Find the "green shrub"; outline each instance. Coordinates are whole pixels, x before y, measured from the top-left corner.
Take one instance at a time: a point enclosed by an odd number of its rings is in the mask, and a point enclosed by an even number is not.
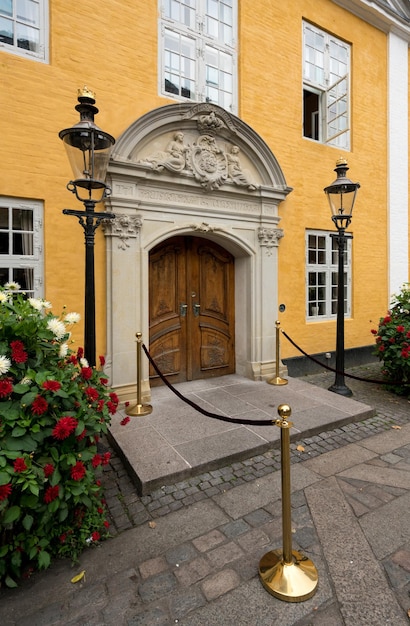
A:
[[[399,294],[393,296],[390,309],[385,317],[380,318],[378,329],[370,331],[376,336],[376,347],[374,352],[383,363],[383,376],[391,383],[387,386],[398,395],[410,395],[410,283],[406,283]]]
[[[107,387],[108,381],[102,370],[89,367],[81,348],[74,354],[68,345],[70,325],[78,321],[78,313],[52,316],[50,303],[40,299],[26,298],[16,283],[8,283],[0,292],[0,585],[16,586],[19,577],[29,575],[34,570],[48,567],[52,557],[61,556],[75,559],[87,545],[92,545],[108,534],[105,505],[97,472],[109,461],[110,453],[98,453],[97,443],[101,434],[107,432],[107,426],[118,405],[118,397]],[[105,364],[100,356],[101,367]]]

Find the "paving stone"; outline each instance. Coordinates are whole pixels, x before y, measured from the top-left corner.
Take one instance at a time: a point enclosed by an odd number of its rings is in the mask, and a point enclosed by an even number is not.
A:
[[[176,588],[177,581],[172,572],[166,571],[151,577],[140,584],[138,591],[142,600],[147,603],[151,602],[169,594]]]
[[[207,600],[210,601],[214,600],[232,590],[240,584],[241,580],[237,572],[231,569],[226,569],[221,571],[205,580],[202,584],[202,590]]]
[[[170,610],[172,619],[177,620],[181,619],[191,612],[205,605],[206,601],[203,595],[198,588],[189,588],[175,594],[173,594],[170,604]]]
[[[190,543],[185,543],[169,550],[165,553],[165,557],[167,561],[170,565],[174,565],[183,563],[191,561],[198,556],[198,553],[194,546]]]
[[[168,564],[164,556],[160,556],[155,558],[147,560],[139,565],[139,570],[142,577],[144,579],[154,576],[168,569]]]
[[[244,516],[244,519],[250,526],[257,527],[273,519],[270,513],[264,509],[258,509]]]
[[[239,519],[224,525],[221,529],[222,531],[227,537],[232,539],[242,534],[250,529],[249,524],[243,519]]]
[[[230,542],[212,550],[207,553],[208,558],[213,566],[218,569],[223,567],[227,564],[243,556],[244,554],[243,550],[234,542]]]
[[[196,549],[201,552],[206,552],[216,546],[225,541],[225,536],[218,530],[216,529],[204,535],[193,540],[192,542]]]
[[[128,618],[127,622],[127,626],[169,626],[170,623],[168,613],[163,609],[159,607],[155,607],[143,613],[140,613]]]
[[[183,586],[190,586],[201,580],[210,574],[212,570],[210,562],[204,557],[198,557],[198,558],[183,566],[175,570],[175,576],[180,584]]]
[[[270,539],[261,529],[257,528],[243,534],[238,537],[237,540],[238,543],[246,552],[253,553],[260,548],[267,545],[270,541]]]

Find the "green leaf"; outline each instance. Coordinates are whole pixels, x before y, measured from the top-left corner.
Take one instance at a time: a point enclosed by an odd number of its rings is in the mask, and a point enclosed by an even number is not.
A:
[[[10,475],[6,472],[0,472],[0,485],[4,485],[10,482]]]
[[[36,449],[37,445],[33,438],[29,435],[25,435],[17,438],[9,437],[4,438],[4,447],[10,450],[17,450],[26,451],[30,452]]]
[[[21,384],[17,384],[13,386],[13,391],[18,394],[23,394],[29,391],[29,385]]]
[[[4,525],[13,523],[15,521],[19,518],[21,510],[19,506],[13,506],[8,509],[5,512],[3,516],[2,522]]]
[[[5,583],[7,587],[11,588],[15,588],[19,586],[17,584],[8,574],[5,579]]]
[[[59,454],[57,449],[55,447],[51,447],[53,448],[50,448],[49,452],[52,458],[55,462],[58,462],[59,458]]]
[[[27,531],[30,530],[34,520],[34,517],[28,514],[25,514],[27,515],[23,518],[22,523],[24,527]]]
[[[36,391],[32,391],[25,394],[21,399],[21,406],[30,406],[38,394],[37,389]]]
[[[39,569],[45,569],[49,567],[51,560],[50,554],[43,550],[39,552],[38,557],[38,563]]]
[[[19,437],[23,436],[26,432],[26,429],[21,427],[22,426],[17,426],[13,428],[12,433],[11,432],[12,437]]]
[[[24,494],[21,498],[20,502],[22,507],[27,508],[36,508],[38,502],[38,498],[34,495],[26,494]]]
[[[9,549],[9,546],[6,544],[0,548],[0,558],[3,558],[7,553]]]
[[[32,481],[29,485],[29,489],[31,493],[35,496],[38,496],[39,494],[39,487],[37,483],[33,482]]]

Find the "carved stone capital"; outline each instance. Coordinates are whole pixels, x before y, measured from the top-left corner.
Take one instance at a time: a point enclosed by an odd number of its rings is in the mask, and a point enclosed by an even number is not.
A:
[[[123,214],[116,214],[115,218],[110,220],[103,220],[102,224],[105,236],[115,237],[119,238],[118,247],[124,250],[131,245],[127,242],[131,238],[138,238],[142,224],[142,220],[140,216],[131,216]]]
[[[273,228],[259,227],[258,232],[258,236],[259,242],[261,247],[267,247],[267,254],[272,254],[272,248],[279,246],[279,239],[284,236],[283,230],[279,228]]]

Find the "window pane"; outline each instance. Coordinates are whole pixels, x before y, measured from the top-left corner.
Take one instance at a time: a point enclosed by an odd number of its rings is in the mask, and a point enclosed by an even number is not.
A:
[[[9,254],[9,235],[8,233],[0,232],[0,254],[5,255],[5,254]]]
[[[0,0],[0,14],[12,17],[13,13],[12,0]]]
[[[31,210],[23,209],[13,209],[12,216],[13,214],[12,221],[12,226],[13,230],[18,230],[33,231],[33,213]]]
[[[8,229],[9,225],[9,212],[8,208],[4,207],[0,207],[0,228],[3,229]]]
[[[0,42],[5,43],[11,45],[14,43],[13,38],[14,37],[13,22],[10,20],[0,17]]]
[[[17,21],[23,22],[27,25],[38,28],[40,24],[39,4],[37,1],[29,0],[17,0]]]
[[[22,290],[29,292],[28,295],[33,292],[34,284],[33,268],[14,268],[13,271],[13,281],[14,281],[20,284]]]
[[[0,267],[0,284],[2,287],[5,283],[9,282],[9,268],[6,268]]]
[[[13,249],[12,254],[21,256],[22,255],[33,255],[33,234],[29,234],[13,233]]]

